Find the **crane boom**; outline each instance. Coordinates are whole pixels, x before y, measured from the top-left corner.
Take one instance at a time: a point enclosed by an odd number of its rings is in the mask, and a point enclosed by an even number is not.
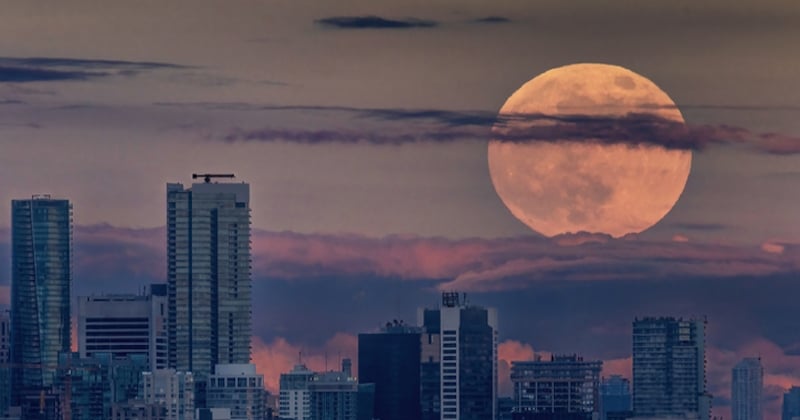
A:
[[[209,183],[211,182],[211,178],[233,178],[236,176],[233,174],[224,174],[204,173],[200,174],[194,173],[192,175],[192,179],[203,178],[205,183]]]

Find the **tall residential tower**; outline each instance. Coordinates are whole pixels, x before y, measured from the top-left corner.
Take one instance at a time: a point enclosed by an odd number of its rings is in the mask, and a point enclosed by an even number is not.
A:
[[[202,384],[211,373],[215,364],[246,364],[250,362],[251,316],[251,278],[249,184],[243,183],[223,183],[211,182],[212,176],[201,175],[206,178],[204,183],[195,183],[188,189],[181,184],[167,184],[168,323],[169,365],[181,372],[191,371],[195,381]]]
[[[710,415],[710,397],[706,389],[705,350],[705,320],[664,317],[646,317],[633,321],[633,412],[638,417],[689,417],[707,420]]]
[[[763,369],[760,357],[750,357],[742,360],[732,369],[731,397],[732,395],[731,412],[732,420],[762,420],[763,416],[762,410],[763,406],[762,396],[763,388]]]
[[[12,404],[19,404],[22,397],[27,394],[37,394],[41,390],[50,386],[54,383],[59,352],[69,352],[71,347],[70,296],[72,277],[72,207],[68,200],[52,199],[48,194],[27,199],[12,201],[12,269],[11,324]]]

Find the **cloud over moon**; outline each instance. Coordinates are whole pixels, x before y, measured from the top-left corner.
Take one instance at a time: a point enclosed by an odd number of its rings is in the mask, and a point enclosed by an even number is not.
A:
[[[479,111],[465,111],[422,109],[365,109],[345,107],[301,106],[252,106],[245,104],[182,104],[186,106],[198,106],[211,110],[226,110],[277,111],[300,110],[312,113],[325,113],[334,112],[349,115],[353,123],[350,129],[303,129],[272,126],[257,128],[234,127],[217,139],[227,142],[282,142],[306,144],[341,143],[361,143],[375,145],[399,145],[417,143],[450,143],[462,141],[484,141],[493,140],[518,143],[533,142],[586,142],[603,144],[658,145],[670,149],[702,151],[712,146],[735,146],[748,148],[761,153],[777,155],[792,155],[800,153],[800,136],[773,132],[758,132],[742,127],[724,124],[685,124],[646,113],[630,113],[617,117],[576,114],[497,114]],[[398,124],[390,129],[358,128],[360,122],[366,119]],[[181,105],[172,103],[159,105],[176,107]]]
[[[341,29],[399,29],[422,28],[428,28],[437,26],[438,22],[430,20],[425,20],[412,18],[402,19],[392,19],[371,15],[364,16],[339,16],[323,18],[316,20],[316,23],[326,26]]]

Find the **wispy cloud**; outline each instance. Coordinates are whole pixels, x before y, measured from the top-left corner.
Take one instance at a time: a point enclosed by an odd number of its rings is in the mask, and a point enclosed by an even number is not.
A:
[[[510,23],[512,19],[502,16],[487,16],[485,17],[478,18],[471,21],[472,23],[487,24],[497,24]]]
[[[70,81],[83,81],[111,76],[131,76],[146,71],[162,69],[169,69],[186,68],[182,66],[169,63],[138,61],[106,60],[98,59],[83,59],[52,57],[0,57],[0,82],[18,83],[35,82]]]
[[[326,26],[341,29],[399,29],[422,28],[429,28],[437,26],[438,22],[431,20],[426,20],[413,18],[397,19],[393,19],[370,15],[364,16],[337,16],[318,19],[316,23]]]

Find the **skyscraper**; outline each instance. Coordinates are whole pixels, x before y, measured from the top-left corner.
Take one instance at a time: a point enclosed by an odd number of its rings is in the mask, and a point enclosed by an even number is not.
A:
[[[418,420],[420,416],[420,368],[421,346],[421,329],[396,322],[388,324],[378,333],[358,334],[358,382],[375,384],[375,401],[374,414],[376,418],[383,420]]]
[[[308,369],[305,365],[295,365],[292,371],[280,374],[279,391],[279,415],[281,419],[304,420],[309,420],[311,417],[309,384],[315,376],[314,372]]]
[[[117,358],[137,354],[145,356],[149,365],[149,370],[167,369],[167,332],[166,327],[167,309],[166,284],[153,284],[149,294],[109,294],[77,297],[77,306],[78,347],[81,358],[90,357],[97,353],[108,353]]]
[[[576,420],[591,420],[598,417],[600,410],[599,390],[602,361],[585,361],[577,355],[554,355],[548,360],[542,360],[538,355],[535,361],[513,361],[511,368],[511,380],[514,386],[515,410],[521,414],[517,417],[533,420],[558,418]]]
[[[421,387],[422,417],[427,419],[434,415],[435,409],[439,408],[439,419],[444,420],[454,419],[467,420],[494,419],[497,414],[497,312],[492,308],[485,308],[468,304],[465,297],[455,292],[444,292],[442,296],[442,306],[438,309],[424,309],[419,312],[419,323],[424,327]],[[434,383],[429,374],[438,365],[439,371],[438,384]],[[438,341],[440,345],[437,358],[432,354],[430,346]],[[438,399],[432,394],[438,392]]]
[[[72,276],[72,208],[68,200],[56,199],[43,195],[24,200],[12,200],[12,252],[11,343],[12,383],[12,404],[19,404],[23,394],[37,393],[42,389],[54,385],[59,352],[69,352],[71,347],[70,296]]]
[[[707,420],[710,415],[710,397],[706,389],[705,354],[705,320],[673,318],[669,317],[648,317],[634,320],[633,325],[633,410],[636,416],[652,417],[661,416],[681,417],[686,416],[696,416],[701,420]]]
[[[187,190],[180,184],[167,184],[168,323],[169,363],[175,370],[192,372],[195,381],[202,385],[216,364],[246,364],[250,362],[251,316],[250,227],[249,185],[245,183],[224,183],[210,182],[213,176],[205,176],[205,182],[192,184]],[[202,408],[202,395],[198,395],[198,403]]]
[[[732,399],[731,410],[732,420],[759,420],[763,419],[762,408],[763,370],[760,358],[754,357],[742,359],[733,369],[732,374],[731,393]]]
[[[800,387],[793,386],[783,395],[782,410],[782,420],[795,420],[800,419]]]

